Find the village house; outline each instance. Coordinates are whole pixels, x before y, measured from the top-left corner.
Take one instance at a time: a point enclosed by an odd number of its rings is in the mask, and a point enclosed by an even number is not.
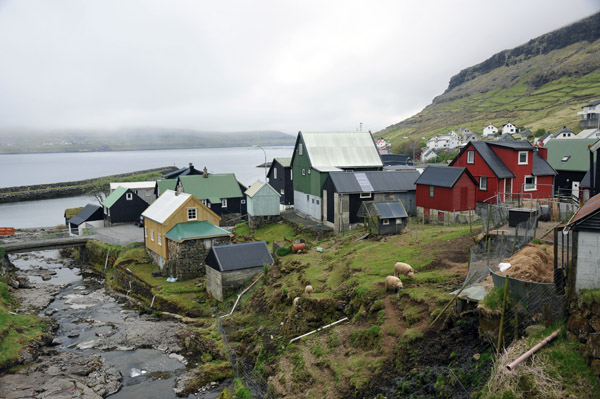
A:
[[[156,182],[154,181],[143,181],[139,182],[118,182],[110,183],[110,191],[111,193],[117,189],[120,186],[126,187],[132,191],[145,201],[147,204],[151,204],[157,197],[155,192]]]
[[[502,201],[512,198],[513,194],[533,199],[540,198],[551,198],[553,194],[554,178],[556,172],[546,161],[547,154],[545,149],[533,147],[528,141],[502,142],[489,142],[481,141],[468,143],[450,164],[450,166],[466,167],[478,183],[476,198],[477,202],[496,202],[498,198]]]
[[[510,122],[508,122],[508,123],[502,126],[502,134],[511,134],[511,135],[519,132],[519,129],[514,125]]]
[[[155,194],[156,198],[160,197],[165,191],[170,190],[175,191],[177,187],[177,180],[176,178],[174,179],[161,179],[156,181],[155,190]]]
[[[201,221],[206,221],[216,226],[220,224],[221,218],[194,196],[190,194],[176,192],[171,190],[167,190],[152,204],[144,211],[142,215],[144,219],[144,242],[148,253],[155,263],[163,270],[169,260],[169,246],[165,241],[165,237],[177,224]]]
[[[274,158],[268,171],[267,176],[267,181],[276,191],[280,193],[280,203],[283,205],[293,205],[293,178],[291,164],[291,158]]]
[[[83,229],[90,226],[92,227],[99,228],[104,227],[103,207],[93,204],[88,204],[80,210],[76,215],[67,220],[70,235],[83,235]]]
[[[141,198],[130,189],[119,185],[110,195],[106,197],[102,203],[104,214],[105,225],[109,226],[117,224],[137,223],[143,211],[148,207],[148,203]]]
[[[553,136],[553,139],[573,139],[577,138],[574,132],[564,126],[561,130],[557,131]]]
[[[358,211],[358,215],[367,229],[373,234],[380,235],[400,234],[405,228],[407,224],[408,216],[401,200],[395,201],[366,201],[362,203]]]
[[[322,188],[330,172],[339,171],[367,171],[380,170],[384,167],[370,132],[338,132],[334,133],[298,132],[291,163],[292,167],[295,211],[299,215],[321,221],[322,217]]]
[[[485,138],[491,138],[495,137],[498,132],[498,128],[497,128],[493,125],[491,124],[483,128],[482,137]]]
[[[582,107],[582,111],[578,112],[578,115],[581,115],[581,119],[579,125],[581,129],[588,129],[593,128],[600,129],[600,100],[596,100]]]
[[[478,183],[466,167],[437,166],[428,166],[416,181],[416,199],[417,211],[419,218],[429,221],[434,221],[446,223],[467,222],[472,215],[471,211],[476,210],[476,195]]]
[[[421,160],[425,162],[428,162],[437,159],[438,155],[435,150],[430,149],[428,149],[422,153],[421,156]]]
[[[389,172],[383,171],[348,172],[331,172],[324,184],[322,196],[323,202],[323,223],[333,228],[335,234],[350,230],[358,223],[363,223],[362,218],[358,216],[358,211],[364,201],[373,201],[377,202],[401,200],[409,214],[414,215],[416,210],[415,181],[420,174],[416,171]]]
[[[246,282],[257,274],[263,271],[265,265],[272,265],[274,262],[265,241],[235,244],[213,247],[206,258],[206,289],[216,300],[223,301],[224,297],[224,290],[239,288]]]
[[[579,198],[580,186],[582,180],[589,168],[589,153],[588,146],[595,143],[596,139],[580,139],[576,140],[570,139],[553,139],[544,147],[547,151],[548,155],[548,163],[557,171],[557,175],[555,179],[555,192],[562,194],[569,195]]]
[[[247,188],[236,180],[234,173],[215,174],[209,173],[205,167],[202,175],[188,175],[178,177],[176,191],[179,193],[185,193],[192,194],[215,213],[221,217],[221,226],[232,226],[240,222],[246,214],[246,199],[243,193]]]
[[[545,147],[548,142],[553,138],[553,134],[550,132],[548,132],[546,133],[540,137],[534,139],[534,145],[542,147]]]
[[[247,200],[247,204],[248,222],[251,229],[257,228],[264,224],[268,223],[275,217],[280,216],[280,194],[272,187],[267,183],[256,181],[245,192]]]
[[[196,175],[200,175],[204,173],[195,168],[192,163],[189,163],[189,167],[181,168],[175,171],[163,175],[163,179],[176,179],[181,176]]]
[[[427,148],[432,150],[449,149],[453,149],[459,147],[461,144],[461,140],[459,136],[453,131],[438,135],[429,139],[426,144]]]

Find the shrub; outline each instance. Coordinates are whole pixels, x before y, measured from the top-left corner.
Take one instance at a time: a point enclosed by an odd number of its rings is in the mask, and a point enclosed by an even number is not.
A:
[[[375,325],[368,329],[362,330],[358,330],[351,333],[350,338],[353,346],[363,349],[373,349],[379,346],[379,343],[382,335],[381,330],[379,326]]]
[[[282,247],[278,248],[276,252],[277,256],[282,257],[283,257],[290,254],[291,252],[291,246],[287,247]]]

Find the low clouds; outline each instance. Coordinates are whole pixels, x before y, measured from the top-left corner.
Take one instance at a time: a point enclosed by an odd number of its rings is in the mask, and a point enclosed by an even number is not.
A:
[[[115,128],[128,126],[171,127],[221,131],[271,129],[292,133],[298,130],[355,130],[361,121],[365,129],[377,130],[419,111],[446,88],[449,78],[461,69],[482,61],[497,52],[523,43],[534,37],[594,13],[600,8],[595,0],[506,2],[459,1],[401,2],[389,0],[369,3],[356,1],[232,1],[222,2],[123,0],[54,0],[0,0],[0,127],[65,128]]]

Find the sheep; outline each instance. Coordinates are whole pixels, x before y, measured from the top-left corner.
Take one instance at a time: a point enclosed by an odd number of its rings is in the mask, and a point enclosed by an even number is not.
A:
[[[394,268],[394,276],[399,277],[400,274],[404,275],[411,279],[414,278],[414,270],[409,264],[402,262],[396,262]]]
[[[314,290],[312,286],[313,285],[307,285],[304,290],[305,294],[310,295]]]
[[[402,282],[398,277],[394,276],[387,276],[386,278],[385,285],[386,291],[390,290],[391,289],[396,291],[403,288],[403,286]]]
[[[293,300],[293,307],[296,308],[298,307],[298,302],[299,304],[300,297],[295,297]]]

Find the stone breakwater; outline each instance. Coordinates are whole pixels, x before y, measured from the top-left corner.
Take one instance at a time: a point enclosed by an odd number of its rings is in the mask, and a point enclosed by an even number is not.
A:
[[[85,195],[85,186],[109,178],[120,178],[133,176],[153,172],[159,172],[164,175],[178,169],[172,166],[144,170],[121,174],[113,175],[97,178],[76,181],[47,184],[0,188],[0,203],[4,203],[39,200]]]

